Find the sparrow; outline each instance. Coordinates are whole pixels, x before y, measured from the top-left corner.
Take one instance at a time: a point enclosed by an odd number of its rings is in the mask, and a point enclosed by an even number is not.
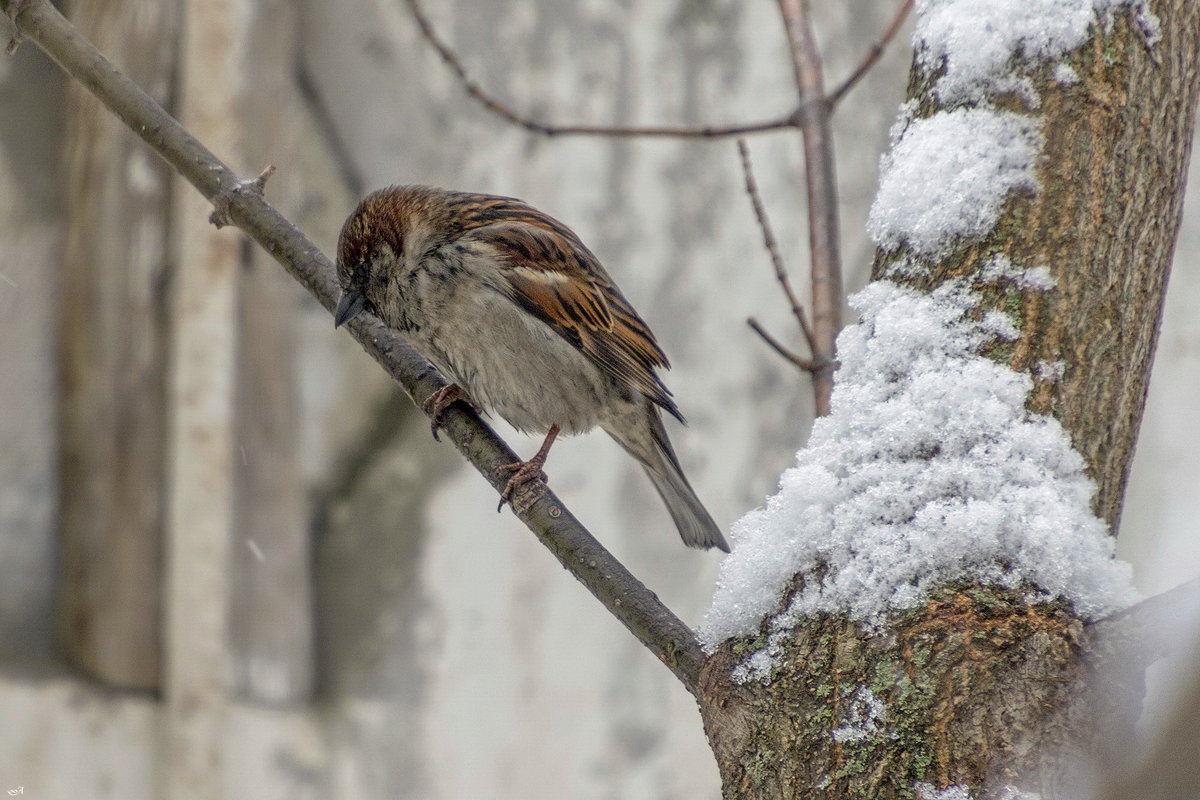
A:
[[[367,310],[397,332],[450,381],[422,404],[432,418],[435,437],[442,413],[456,401],[499,415],[519,431],[546,435],[532,459],[500,468],[512,474],[501,497],[501,507],[524,483],[547,479],[542,469],[557,434],[580,434],[599,426],[641,464],[667,508],[686,546],[730,550],[721,532],[687,481],[663,426],[662,412],[685,421],[656,370],[670,365],[652,333],[593,254],[567,226],[517,199],[413,185],[384,188],[365,197],[346,221],[339,236],[337,266],[342,293],[334,315],[337,328]]]

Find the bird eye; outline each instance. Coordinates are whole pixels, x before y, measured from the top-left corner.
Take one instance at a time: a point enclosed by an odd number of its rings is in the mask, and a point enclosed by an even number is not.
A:
[[[367,285],[369,277],[368,261],[360,261],[355,266],[352,273],[352,285],[362,287]]]

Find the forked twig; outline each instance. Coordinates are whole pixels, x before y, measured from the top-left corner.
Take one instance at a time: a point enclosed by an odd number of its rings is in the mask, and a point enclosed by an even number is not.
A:
[[[767,332],[755,318],[751,317],[747,319],[748,325],[773,349],[785,359],[800,369],[810,372],[814,372],[818,366],[814,361],[802,357],[792,352],[785,347],[776,339]]]
[[[811,352],[816,350],[813,334],[804,311],[791,285],[785,266],[754,176],[748,146],[744,139],[738,139],[737,144],[743,172],[746,191],[749,197],[764,240],[765,245],[774,267],[776,279],[780,284],[805,337]],[[751,327],[756,327],[756,323],[751,320]],[[790,358],[794,363],[796,358]]]

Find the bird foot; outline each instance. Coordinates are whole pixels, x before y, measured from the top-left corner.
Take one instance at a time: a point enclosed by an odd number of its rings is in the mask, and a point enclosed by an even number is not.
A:
[[[497,512],[501,511],[505,503],[513,503],[516,510],[514,495],[524,492],[527,486],[540,482],[544,484],[548,481],[548,477],[542,469],[545,459],[536,456],[528,461],[502,465],[496,469],[499,473],[511,472],[512,474],[501,494],[497,508]]]
[[[443,427],[442,418],[445,411],[452,405],[460,402],[465,404],[478,414],[482,410],[458,384],[447,384],[436,391],[423,401],[422,409],[431,418],[431,431],[434,439],[440,441],[439,429]]]
[[[549,450],[560,430],[555,424],[550,429],[543,443],[535,455],[527,461],[502,465],[497,468],[497,473],[509,472],[513,473],[502,492],[497,508],[498,513],[506,502],[513,505],[514,511],[521,512],[528,509],[539,496],[540,492],[531,495],[518,505],[514,498],[517,495],[526,495],[525,487],[530,484],[543,483],[548,482],[548,477],[542,469],[546,461]]]

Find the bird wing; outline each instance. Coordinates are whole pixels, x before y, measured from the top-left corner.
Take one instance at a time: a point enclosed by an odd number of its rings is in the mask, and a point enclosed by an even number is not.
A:
[[[674,416],[683,420],[667,389],[655,372],[656,367],[669,368],[669,362],[648,327],[620,292],[595,257],[572,231],[553,219],[517,201],[497,197],[506,202],[504,210],[494,209],[494,218],[468,232],[467,237],[490,248],[501,257],[511,298],[569,342],[609,375],[630,385]]]

